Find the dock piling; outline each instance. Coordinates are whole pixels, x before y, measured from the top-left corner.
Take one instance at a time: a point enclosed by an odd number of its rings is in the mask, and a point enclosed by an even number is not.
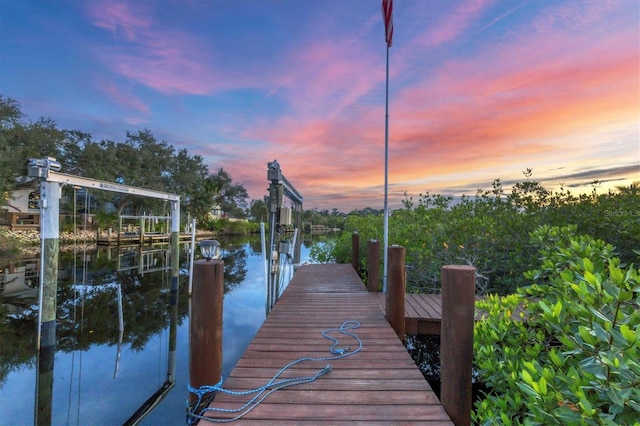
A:
[[[403,246],[394,245],[388,248],[388,284],[386,296],[386,318],[396,333],[403,343],[405,342],[405,318],[404,314],[405,306],[406,280],[405,282],[405,256],[406,250]]]
[[[367,287],[369,292],[378,292],[380,288],[379,279],[380,281],[380,242],[377,240],[369,240],[367,247]]]
[[[198,260],[194,262],[192,297],[191,302],[189,367],[190,375],[190,385],[197,389],[204,385],[216,385],[222,377],[222,322],[224,287],[224,261],[217,259],[212,260]],[[197,402],[197,394],[190,393],[191,404]]]
[[[354,269],[358,274],[360,266],[359,261],[359,235],[357,231],[354,231],[352,235],[352,254],[351,252],[352,258],[351,263]]]
[[[447,412],[456,426],[466,426],[471,424],[472,394],[472,373],[475,296],[475,268],[467,265],[444,265],[441,270],[442,296],[441,349],[441,400]]]

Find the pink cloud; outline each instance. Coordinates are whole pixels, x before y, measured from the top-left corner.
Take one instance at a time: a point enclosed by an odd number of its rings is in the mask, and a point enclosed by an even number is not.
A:
[[[496,169],[500,163],[523,164],[579,150],[584,136],[609,125],[637,125],[639,85],[637,27],[609,32],[597,26],[599,13],[607,13],[603,6],[578,2],[562,8],[550,7],[520,28],[511,29],[501,40],[476,44],[476,50],[456,59],[439,59],[425,65],[424,51],[436,51],[444,45],[469,36],[470,30],[479,24],[490,2],[467,3],[442,18],[436,28],[424,31],[413,41],[393,49],[390,145],[392,188],[394,199],[400,199],[404,190],[425,190],[418,185],[430,179],[449,177],[449,185],[462,184],[462,175]],[[278,158],[286,175],[309,201],[326,199],[335,206],[341,198],[347,206],[350,197],[372,206],[381,205],[384,137],[384,68],[378,57],[356,40],[313,38],[310,42],[293,44],[276,64],[263,64],[258,79],[245,72],[224,76],[211,58],[192,60],[203,41],[180,33],[162,34],[143,21],[139,26],[130,25],[137,47],[136,55],[113,48],[100,52],[118,73],[164,93],[206,94],[222,88],[249,87],[265,90],[265,97],[277,97],[286,104],[286,114],[278,118],[260,117],[258,122],[243,121],[221,124],[222,133],[233,135],[234,146],[216,147],[211,156],[248,188],[255,188],[252,196],[260,199],[266,188],[266,162]],[[568,146],[553,146],[560,139]],[[439,57],[452,58],[443,51]]]
[[[125,77],[138,82],[165,94],[190,94],[203,95],[211,93],[217,87],[223,86],[224,79],[214,79],[218,73],[205,63],[196,60],[197,44],[182,40],[174,34],[157,34],[150,38],[143,47],[136,49],[138,54],[115,50],[110,52],[101,52],[103,62],[107,64],[117,73]]]
[[[391,170],[393,181],[398,185],[395,196],[400,198],[404,189],[415,190],[414,182],[437,176],[452,176],[494,169],[498,163],[528,164],[580,149],[584,136],[610,126],[633,126],[640,112],[637,95],[640,89],[637,71],[639,63],[637,28],[621,29],[610,34],[602,34],[596,39],[584,36],[580,27],[564,28],[535,33],[526,32],[501,44],[485,45],[475,54],[463,59],[450,60],[416,80],[417,74],[411,73],[411,85],[403,89],[403,68],[395,73],[396,90],[392,93],[390,140]],[[295,115],[245,131],[244,137],[278,142],[277,155],[288,159],[286,175],[301,182],[317,197],[323,197],[328,193],[379,193],[382,177],[384,116],[379,103],[372,106],[354,99],[367,99],[380,89],[381,75],[376,75],[366,82],[338,116],[328,117],[299,108]],[[318,105],[327,106],[327,100],[350,88],[340,80],[342,72],[352,66],[347,59],[325,66],[329,54],[320,47],[310,50],[303,63],[309,63],[310,67],[287,83],[293,85],[306,75],[308,83],[300,99],[309,101],[319,96]],[[407,67],[417,66],[413,59],[401,56],[397,62]],[[584,10],[582,21],[587,25],[594,14]],[[454,28],[465,28],[460,21],[448,34],[455,34]],[[567,146],[554,146],[560,138]],[[340,182],[340,190],[334,187],[336,180]]]
[[[417,158],[438,153],[454,156],[467,151],[494,156],[524,155],[545,152],[549,147],[540,141],[572,132],[579,133],[596,126],[618,119],[630,123],[638,112],[638,52],[634,45],[633,31],[621,32],[594,42],[569,33],[553,34],[551,39],[539,37],[519,40],[517,44],[490,48],[478,57],[446,63],[433,76],[402,92],[393,103],[394,114],[402,117],[402,125],[393,126],[395,139]],[[409,175],[412,168],[410,159],[404,169]],[[478,156],[478,167],[485,167],[482,156]],[[466,158],[465,167],[473,166],[473,162]],[[529,141],[524,145],[515,145],[515,141]]]
[[[123,92],[115,83],[103,80],[97,83],[98,87],[111,99],[122,106],[129,109],[133,109],[142,113],[147,116],[151,115],[150,108],[138,98],[128,93]]]
[[[96,48],[96,54],[106,66],[115,72],[129,79],[140,83],[165,94],[209,94],[216,89],[227,87],[234,81],[226,76],[222,77],[220,71],[213,66],[213,60],[206,52],[211,52],[211,47],[204,40],[185,32],[167,29],[154,21],[152,17],[153,9],[136,4],[111,1],[106,3],[89,3],[88,14],[93,24],[111,32],[117,37],[121,33],[125,35],[126,40]]]
[[[148,12],[147,8],[140,3],[132,4],[132,3],[116,1],[105,1],[101,2],[90,2],[86,3],[86,10],[94,25],[100,28],[110,31],[116,36],[123,34],[127,40],[132,41],[136,39],[139,33],[151,27],[153,23],[147,16]]]
[[[463,2],[451,10],[449,10],[440,17],[434,19],[433,25],[425,25],[425,31],[422,36],[416,38],[417,44],[429,47],[439,46],[457,39],[468,31],[469,27],[476,23],[488,7],[495,3],[493,0],[472,0],[474,1]]]
[[[300,45],[295,51],[288,52],[285,62],[287,70],[283,73],[268,74],[264,86],[275,85],[280,88],[280,94],[287,100],[294,112],[316,111],[318,115],[333,118],[338,116],[370,95],[372,88],[376,87],[384,78],[384,69],[373,54],[362,50],[362,45],[354,41],[337,42],[328,38]]]

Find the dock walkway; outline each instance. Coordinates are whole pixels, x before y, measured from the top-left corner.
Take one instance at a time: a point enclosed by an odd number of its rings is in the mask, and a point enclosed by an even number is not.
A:
[[[331,356],[329,349],[331,342],[321,336],[323,329],[340,327],[344,321],[358,321],[362,326],[353,331],[362,341],[362,350],[352,356],[330,361],[305,361],[292,368],[279,378],[311,376],[330,363],[333,370],[312,382],[288,387],[272,393],[259,405],[239,420],[253,424],[334,424],[344,421],[354,424],[408,424],[415,423],[435,425],[452,424],[445,410],[384,316],[375,294],[367,292],[351,265],[329,264],[325,265],[305,265],[299,268],[294,277],[225,383],[224,388],[239,391],[262,386],[287,364],[299,358]],[[220,393],[210,406],[218,408],[237,408],[249,400]],[[353,345],[353,339],[341,338],[341,345]]]
[[[405,331],[406,335],[434,334],[439,335],[441,330],[442,312],[442,298],[440,294],[417,294],[407,293],[405,296]],[[384,313],[386,309],[385,293],[376,293],[379,306]]]

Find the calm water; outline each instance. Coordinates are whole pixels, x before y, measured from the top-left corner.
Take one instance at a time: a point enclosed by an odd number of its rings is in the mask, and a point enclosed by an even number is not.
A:
[[[162,387],[170,370],[175,367],[175,384],[164,399],[143,419],[142,424],[185,424],[185,405],[187,400],[189,330],[188,315],[188,258],[186,246],[181,246],[180,288],[177,311],[169,308],[170,271],[162,270],[167,264],[167,246],[154,246],[154,250],[141,254],[138,249],[100,248],[86,251],[77,247],[60,255],[57,337],[58,342],[54,365],[53,396],[44,404],[50,404],[53,425],[122,424]],[[38,254],[13,260],[13,265],[1,264],[5,294],[9,293],[9,281],[16,294],[2,298],[0,314],[0,425],[34,424],[37,357],[35,347],[37,327],[37,290],[29,290],[30,280],[37,283]],[[222,242],[225,265],[225,293],[223,315],[223,377],[228,375],[265,318],[265,295],[264,264],[261,256],[259,239]],[[172,321],[177,328],[175,366],[169,357],[170,329]],[[309,253],[312,242],[307,241],[302,246],[300,262],[309,261]],[[22,289],[14,289],[21,279]]]

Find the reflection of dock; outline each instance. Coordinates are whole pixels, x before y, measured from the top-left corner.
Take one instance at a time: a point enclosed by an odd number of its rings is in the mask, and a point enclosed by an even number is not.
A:
[[[34,297],[38,295],[39,275],[39,261],[35,260],[32,262],[28,262],[21,266],[16,266],[10,262],[9,267],[0,271],[0,295],[3,297]]]
[[[146,250],[141,247],[124,248],[119,252],[118,257],[117,270],[120,271],[134,270],[141,274],[158,271],[166,270],[170,268],[170,251],[169,246],[165,244],[164,247],[152,247]]]
[[[159,243],[166,243],[170,242],[170,234],[145,234],[141,235],[133,232],[122,232],[124,233],[113,235],[109,234],[98,237],[97,242],[98,245],[106,245],[110,246],[115,245],[143,245]]]
[[[105,246],[132,245],[150,245],[170,242],[170,234],[154,233],[141,235],[137,233],[126,232],[116,235],[102,235],[97,238],[97,244]],[[180,234],[180,242],[189,241],[191,238],[191,234]]]
[[[305,232],[309,232],[313,234],[320,234],[329,233],[340,232],[343,230],[340,228],[334,227],[330,227],[323,225],[313,225],[309,226],[307,225],[306,229],[305,227]]]
[[[138,245],[142,246],[163,243],[170,243],[172,216],[154,216],[150,215],[136,216],[120,215],[117,231],[108,231],[104,234],[99,235],[97,239],[97,244],[110,246],[119,245]],[[191,234],[180,234],[180,240],[191,240]]]
[[[451,424],[447,413],[381,311],[375,294],[368,292],[350,265],[305,265],[300,267],[224,385],[226,389],[243,390],[260,386],[273,377],[286,364],[298,358],[327,356],[329,343],[320,335],[323,329],[338,327],[344,321],[358,321],[362,327],[353,331],[362,341],[362,350],[352,355],[330,362],[332,371],[312,382],[280,389],[269,396],[241,419],[263,424],[297,424],[301,422],[332,424],[343,422],[354,422],[378,424],[432,422],[439,424]],[[305,361],[290,370],[292,374],[278,378],[283,380],[290,376],[310,376],[327,365],[327,361]],[[218,394],[211,407],[235,409],[245,402],[225,394]],[[340,343],[355,349],[352,340]]]

